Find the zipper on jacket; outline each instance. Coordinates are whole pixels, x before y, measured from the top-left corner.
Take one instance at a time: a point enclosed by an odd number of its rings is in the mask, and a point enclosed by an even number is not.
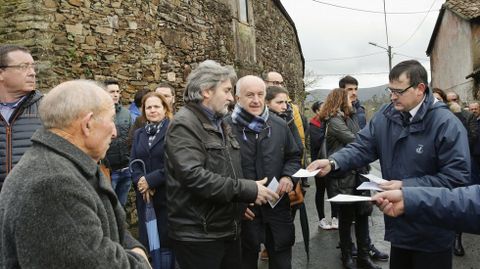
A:
[[[11,124],[10,126],[7,122],[6,124],[6,175],[8,175],[11,169],[12,165],[12,151],[11,132]]]
[[[8,175],[12,168],[12,150],[13,152],[12,145],[12,139],[11,135],[12,131],[11,130],[13,125],[18,117],[22,114],[25,109],[24,104],[28,102],[33,98],[34,94],[31,94],[33,95],[27,97],[18,105],[18,109],[14,110],[11,119],[13,119],[9,122],[6,121],[8,120],[4,120],[6,125],[6,157],[7,161],[6,162],[6,175]]]
[[[234,219],[234,240],[237,240],[238,230],[238,225],[236,219]],[[235,204],[235,209],[237,209],[237,207]]]
[[[204,232],[208,234],[207,228],[207,224],[206,219],[203,219],[203,224],[202,222],[203,226]]]

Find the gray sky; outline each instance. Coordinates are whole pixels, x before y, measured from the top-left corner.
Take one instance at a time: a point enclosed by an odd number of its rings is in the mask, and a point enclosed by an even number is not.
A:
[[[388,83],[388,58],[386,50],[367,44],[372,41],[383,47],[387,47],[385,28],[385,18],[383,12],[383,0],[280,0],[295,23],[306,62],[306,70],[311,70],[322,77],[315,87],[331,89],[338,87],[338,80],[343,76],[331,74],[351,74],[359,80],[360,87],[371,87]],[[421,62],[429,72],[430,67],[428,58],[425,53],[441,6],[446,0],[385,0],[387,15],[388,38],[393,54],[393,65],[405,60],[415,58]],[[320,2],[343,6],[350,8],[382,12],[378,14],[350,10],[327,5]],[[403,13],[427,11],[431,8],[430,12],[426,13],[398,15],[389,13]],[[343,60],[332,60],[332,58],[351,58]],[[353,57],[374,54],[370,56],[354,58]]]

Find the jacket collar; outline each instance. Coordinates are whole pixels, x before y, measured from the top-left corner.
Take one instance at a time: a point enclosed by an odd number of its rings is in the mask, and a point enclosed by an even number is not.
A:
[[[94,186],[98,184],[99,189],[108,193],[112,200],[115,195],[111,187],[105,177],[99,171],[98,164],[89,156],[77,147],[65,139],[52,132],[45,129],[46,128],[41,127],[33,134],[31,140],[46,147],[60,155],[68,159],[78,167],[81,173],[85,175],[88,180],[100,178],[98,182],[88,182]]]
[[[200,121],[204,129],[208,131],[213,131],[221,134],[221,133],[208,117],[206,113],[200,104],[196,103],[188,103],[184,106],[194,113]],[[222,118],[222,122],[221,124],[223,131],[224,135],[231,133],[231,129],[229,125],[228,126]]]
[[[423,121],[427,114],[433,110],[438,109],[445,108],[443,109],[448,109],[444,103],[440,102],[434,102],[434,97],[431,92],[428,88],[422,103],[414,117],[412,119],[410,125],[410,129],[409,127],[410,132],[423,131],[425,128]],[[395,109],[391,102],[386,108],[383,113],[385,117],[386,117],[392,121],[397,123],[402,126],[403,122],[401,112]]]

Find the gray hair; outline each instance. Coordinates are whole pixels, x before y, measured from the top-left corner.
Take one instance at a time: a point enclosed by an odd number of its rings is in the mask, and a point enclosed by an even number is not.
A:
[[[86,80],[74,80],[70,81],[64,82],[53,88],[41,101],[39,109],[39,114],[45,128],[50,129],[54,128],[59,129],[67,129],[74,121],[90,112],[97,114],[103,112],[106,102],[112,102],[110,96],[105,92],[104,87],[94,81]]]
[[[240,78],[237,82],[235,86],[235,94],[236,96],[240,96],[240,92],[244,85],[245,84],[248,82],[249,83],[253,83],[251,82],[262,84],[266,92],[266,85],[264,81],[264,80],[257,76],[251,75],[247,75],[245,76]]]
[[[193,102],[198,103],[203,101],[202,91],[209,89],[215,89],[223,82],[227,80],[231,81],[233,86],[237,78],[236,74],[232,66],[222,66],[218,63],[212,60],[207,60],[201,63],[200,63],[198,67],[191,72],[187,78],[187,85],[183,97],[185,103]]]

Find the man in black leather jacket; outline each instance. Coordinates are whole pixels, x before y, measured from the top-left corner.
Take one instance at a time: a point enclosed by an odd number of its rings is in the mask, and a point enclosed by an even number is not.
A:
[[[166,140],[167,193],[169,233],[178,263],[182,269],[226,269],[241,268],[240,222],[247,203],[263,204],[270,200],[278,198],[276,194],[265,187],[266,180],[258,181],[242,179],[239,144],[230,127],[222,120],[227,111],[228,105],[233,101],[232,84],[237,76],[231,67],[222,66],[214,61],[208,60],[201,63],[187,78],[187,85],[184,95],[185,106],[176,113],[167,133]]]

